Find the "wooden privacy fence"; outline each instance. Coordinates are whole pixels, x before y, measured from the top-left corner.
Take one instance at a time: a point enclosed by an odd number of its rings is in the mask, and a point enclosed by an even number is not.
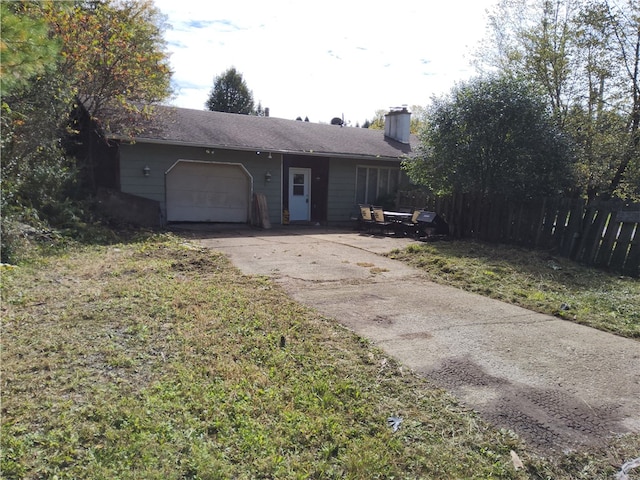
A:
[[[528,200],[508,198],[504,196],[484,196],[468,194],[460,194],[444,197],[436,197],[414,191],[398,193],[396,203],[398,207],[415,207],[437,212],[448,222],[451,235],[456,238],[470,238],[491,242],[506,243],[541,249],[553,249],[560,255],[585,264],[602,268],[634,277],[640,277],[640,204],[616,200],[587,203],[580,199],[558,198],[547,198]]]

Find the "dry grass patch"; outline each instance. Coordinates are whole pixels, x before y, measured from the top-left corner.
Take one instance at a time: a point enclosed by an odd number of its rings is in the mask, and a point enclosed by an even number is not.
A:
[[[359,262],[355,265],[361,266],[359,267],[369,268],[374,267],[374,264],[369,262]]]

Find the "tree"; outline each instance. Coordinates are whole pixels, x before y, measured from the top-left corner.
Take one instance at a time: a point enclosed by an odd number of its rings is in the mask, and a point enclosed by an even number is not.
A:
[[[86,108],[91,118],[100,122],[103,128],[111,127],[120,131],[137,127],[137,122],[144,119],[143,109],[168,97],[171,92],[170,84],[171,72],[163,34],[165,26],[164,18],[151,0],[102,0],[88,3],[76,2],[72,4],[53,2],[44,4],[43,13],[52,30],[52,35],[62,42],[61,60],[59,64],[60,71],[70,82],[69,87]]]
[[[570,24],[571,14],[578,0],[561,0],[557,1],[543,0],[500,0],[489,14],[489,37],[485,39],[476,55],[476,64],[481,72],[499,72],[509,75],[523,75],[531,81],[536,81],[547,95],[547,99],[560,124],[566,111],[568,99],[573,93],[569,92],[571,71],[570,66],[572,29]]]
[[[615,14],[612,28],[618,45],[618,57],[624,66],[626,84],[629,88],[624,88],[628,93],[628,99],[626,112],[628,118],[626,127],[627,137],[626,147],[609,186],[607,194],[621,193],[631,197],[640,198],[640,2],[629,0],[626,10],[620,9]]]
[[[253,113],[255,115],[260,117],[264,117],[267,116],[267,112],[262,106],[261,102],[258,102],[258,104]]]
[[[7,243],[7,223],[18,212],[22,221],[28,221],[38,217],[38,212],[50,205],[53,199],[57,199],[60,191],[69,178],[70,166],[61,151],[60,140],[61,123],[51,122],[51,118],[59,118],[62,112],[68,113],[71,97],[61,92],[60,78],[56,70],[60,44],[57,38],[49,38],[49,26],[42,17],[29,17],[25,12],[25,4],[18,2],[1,2],[2,37],[0,41],[0,71],[2,102],[0,138],[2,165],[2,187],[0,201],[2,216],[2,258],[5,262],[11,250]]]
[[[20,4],[16,2],[0,2],[0,19],[2,36],[0,40],[0,94],[3,98],[20,88],[25,88],[32,77],[46,73],[44,72],[55,63],[59,50],[59,44],[55,39],[49,38],[47,22],[40,18],[30,18],[19,14]]]
[[[214,111],[241,114],[250,114],[254,113],[254,105],[253,94],[248,88],[241,74],[236,71],[235,67],[232,67],[214,79],[214,85],[205,106],[210,110]]]
[[[606,198],[616,194],[627,195],[638,188],[633,179],[637,173],[640,154],[638,142],[638,126],[640,122],[640,98],[638,85],[640,42],[640,4],[635,0],[612,2],[608,0],[501,0],[490,16],[490,37],[477,57],[480,69],[498,71],[510,74],[517,72],[538,85],[546,95],[547,103],[554,113],[556,123],[575,142],[579,174],[576,178],[576,189],[591,199],[597,196]]]
[[[410,124],[410,133],[414,134],[418,134],[422,129],[425,125],[425,120],[426,110],[424,107],[417,105],[412,105],[410,109],[411,113]]]
[[[365,127],[374,130],[384,130],[384,126],[386,110],[377,110],[374,115],[373,121],[365,120],[369,127]]]
[[[454,192],[530,196],[556,194],[571,181],[569,146],[552,122],[544,103],[526,83],[509,76],[497,76],[486,79],[479,78],[456,86],[449,96],[434,99],[426,115],[426,124],[420,136],[421,144],[417,158],[403,162],[403,166],[414,183],[424,185],[440,195]]]
[[[3,89],[0,143],[2,150],[2,256],[6,260],[10,225],[14,218],[21,222],[58,224],[74,217],[77,212],[69,202],[78,199],[79,167],[83,164],[70,156],[64,148],[79,126],[73,120],[74,105],[84,105],[93,125],[104,127],[115,126],[122,132],[138,129],[150,110],[140,106],[160,101],[170,93],[170,70],[162,36],[163,18],[150,1],[116,0],[87,1],[2,2],[2,73]],[[43,24],[50,43],[44,40]]]

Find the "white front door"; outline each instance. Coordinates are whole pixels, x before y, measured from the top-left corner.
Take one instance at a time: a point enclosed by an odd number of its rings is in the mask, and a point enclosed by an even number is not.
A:
[[[310,221],[310,185],[311,169],[307,168],[289,168],[289,215],[290,221]]]

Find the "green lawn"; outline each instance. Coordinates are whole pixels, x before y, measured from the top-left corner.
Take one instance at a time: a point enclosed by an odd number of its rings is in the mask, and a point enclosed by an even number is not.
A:
[[[2,269],[2,478],[178,479],[253,478],[301,479],[313,478],[562,479],[611,478],[617,467],[637,453],[638,438],[619,438],[601,451],[576,453],[553,459],[538,458],[509,432],[494,430],[454,400],[334,322],[293,302],[267,278],[242,276],[223,256],[197,247],[172,236],[159,236],[136,242],[97,247],[85,247],[35,260],[14,269]],[[404,420],[396,433],[386,424],[389,416],[400,416]],[[513,449],[526,467],[516,471],[510,458]]]

